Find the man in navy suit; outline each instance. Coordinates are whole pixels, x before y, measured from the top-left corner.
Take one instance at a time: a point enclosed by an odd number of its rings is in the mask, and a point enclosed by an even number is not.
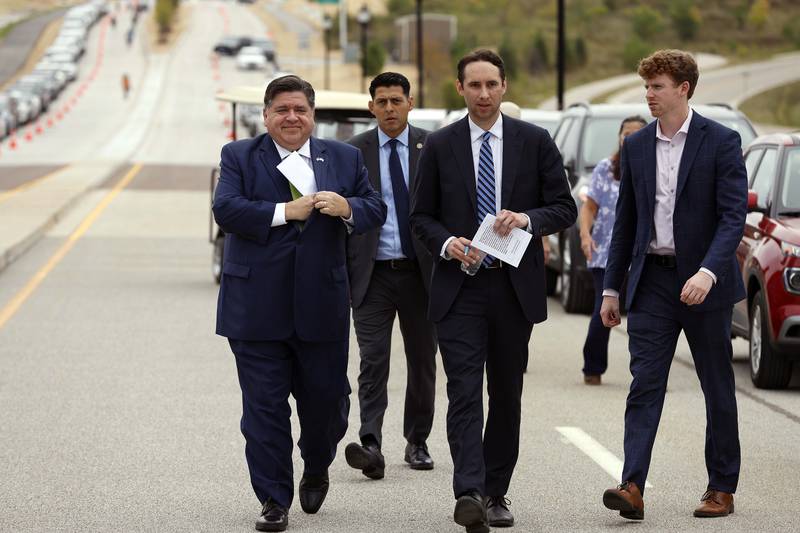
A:
[[[246,457],[254,490],[263,506],[255,528],[261,531],[285,531],[293,495],[292,442],[288,394],[295,397],[301,430],[298,444],[305,467],[298,491],[303,511],[314,514],[320,508],[328,491],[328,467],[335,457],[336,446],[346,432],[350,387],[346,376],[349,333],[349,296],[345,245],[348,232],[360,233],[383,225],[387,208],[369,182],[360,150],[343,143],[311,138],[314,122],[314,91],[309,83],[295,76],[284,76],[269,83],[264,96],[264,118],[268,133],[254,138],[231,143],[222,148],[220,177],[213,204],[214,218],[227,235],[218,303],[216,334],[227,337],[235,357],[243,399],[242,431],[246,441]],[[277,166],[294,151],[312,171],[317,192],[302,195],[289,178],[300,184],[296,176],[284,176]]]
[[[685,333],[705,398],[707,422],[705,454],[709,483],[693,516],[716,517],[731,514],[740,468],[737,410],[732,367],[731,322],[733,304],[746,297],[735,254],[742,235],[746,215],[747,181],[739,134],[694,112],[688,104],[698,81],[698,67],[690,54],[677,50],[661,50],[640,61],[638,72],[645,82],[647,103],[656,121],[627,138],[621,151],[621,184],[605,279],[601,316],[607,328],[620,325],[618,295],[624,276],[628,272],[627,298],[630,369],[633,377],[626,405],[622,485],[604,492],[604,505],[629,519],[643,520],[644,506],[642,497],[665,394],[669,369],[680,332]]]
[[[500,114],[500,103],[507,88],[503,60],[491,50],[477,50],[459,60],[456,88],[466,101],[468,117],[430,134],[422,151],[412,192],[411,226],[434,259],[428,316],[436,325],[440,349],[447,378],[448,399],[447,434],[454,465],[455,522],[465,527],[468,533],[489,532],[489,526],[513,526],[514,520],[506,496],[519,452],[519,444],[523,374],[533,324],[546,320],[546,285],[541,236],[564,230],[575,222],[577,211],[569,190],[560,153],[545,129]],[[534,234],[517,269],[490,257],[482,262],[470,242],[487,212],[496,216],[495,232],[505,236],[515,227]],[[483,433],[483,386],[484,366],[486,371],[489,405],[486,429]],[[480,261],[481,267],[468,276],[460,266],[476,266]]]

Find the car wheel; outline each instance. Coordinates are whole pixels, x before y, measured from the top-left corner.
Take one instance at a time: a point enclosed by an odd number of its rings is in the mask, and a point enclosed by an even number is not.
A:
[[[592,288],[585,283],[578,274],[577,269],[572,260],[575,248],[572,236],[567,234],[562,253],[561,286],[560,300],[566,312],[571,313],[587,313],[591,312],[593,305],[593,296]]]
[[[767,311],[762,293],[757,291],[752,302],[750,312],[750,335],[749,354],[751,379],[756,388],[775,389],[785,388],[791,379],[792,371],[792,363],[775,351],[770,341]]]
[[[212,273],[215,281],[218,285],[221,281],[224,245],[224,235],[218,235],[214,242],[212,257]]]

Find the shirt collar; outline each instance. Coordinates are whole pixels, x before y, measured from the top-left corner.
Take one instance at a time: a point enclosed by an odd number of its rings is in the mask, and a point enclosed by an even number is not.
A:
[[[408,123],[405,128],[396,138],[401,144],[407,147],[408,146],[409,132],[409,128]],[[393,137],[388,136],[379,126],[378,130],[378,134],[379,146],[382,147]]]
[[[468,116],[470,135],[471,142],[475,142],[488,130],[484,130],[472,121],[471,117]],[[493,125],[488,131],[494,136],[501,140],[503,137],[503,116],[501,112]]]
[[[310,137],[297,151],[300,155],[310,160],[311,159],[310,148]],[[282,161],[284,159],[293,152],[285,148],[280,145],[273,139],[272,139]]]
[[[693,111],[691,107],[689,107],[689,111],[687,117],[675,135],[679,133],[683,133],[688,135],[689,126],[691,122],[693,115]],[[671,141],[671,139],[665,136],[662,132],[661,127],[660,120],[657,120],[657,126],[656,135],[658,139],[665,141]]]

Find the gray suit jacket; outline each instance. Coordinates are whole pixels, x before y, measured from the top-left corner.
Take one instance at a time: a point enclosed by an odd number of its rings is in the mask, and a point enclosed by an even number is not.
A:
[[[380,228],[359,235],[351,234],[347,240],[347,265],[351,289],[351,303],[354,308],[359,307],[362,303],[370,281],[377,252],[380,230]],[[350,139],[347,143],[361,150],[372,186],[376,191],[381,192],[378,129],[374,128]],[[416,177],[417,163],[421,148],[425,141],[429,131],[409,125],[409,191],[413,188]],[[426,290],[429,290],[432,268],[432,261],[429,253],[420,241],[412,235],[413,242]]]

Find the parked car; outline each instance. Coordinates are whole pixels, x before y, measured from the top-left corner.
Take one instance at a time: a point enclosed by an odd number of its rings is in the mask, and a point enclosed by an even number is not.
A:
[[[249,37],[241,36],[225,36],[214,46],[213,51],[219,54],[224,55],[233,56],[237,55],[242,48],[251,44],[253,40]]]
[[[790,380],[794,362],[800,360],[800,132],[791,134],[775,134],[759,137],[750,144],[745,154],[749,188],[748,197],[748,213],[743,237],[736,252],[748,297],[735,305],[732,323],[733,334],[749,339],[749,355],[751,379],[755,386],[761,388],[785,388]]]
[[[250,46],[260,49],[262,53],[267,61],[275,63],[276,59],[276,44],[273,40],[264,38],[256,38],[251,40]]]
[[[447,114],[446,109],[428,108],[415,108],[410,111],[408,115],[408,122],[412,125],[429,131],[433,131],[440,128]]]
[[[603,104],[591,105],[582,103],[573,105],[564,111],[554,135],[554,140],[562,155],[567,177],[572,188],[572,193],[579,210],[585,196],[593,169],[599,161],[613,154],[617,149],[619,125],[624,118],[637,114],[652,121],[648,108],[645,104]],[[570,228],[558,234],[550,236],[550,254],[547,266],[547,294],[555,294],[560,284],[560,300],[565,310],[571,313],[591,313],[594,301],[593,282],[580,246],[579,227],[577,223]],[[743,113],[726,105],[692,105],[693,109],[704,116],[719,122],[737,131],[740,135],[744,147],[757,135],[749,121]]]
[[[267,66],[267,60],[260,48],[253,46],[246,46],[241,48],[236,57],[236,67],[241,70],[264,70]]]

